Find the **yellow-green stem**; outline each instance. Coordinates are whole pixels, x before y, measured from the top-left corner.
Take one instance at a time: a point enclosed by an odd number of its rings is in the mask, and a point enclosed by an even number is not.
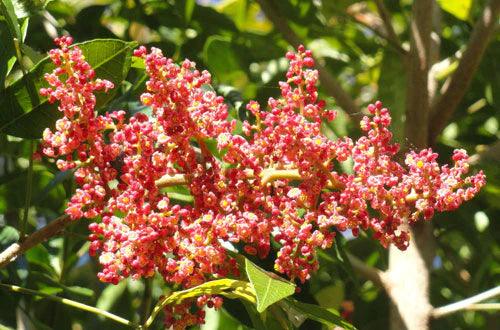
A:
[[[69,299],[51,295],[33,290],[13,285],[6,284],[0,283],[0,287],[7,289],[14,292],[38,296],[51,300],[82,310],[101,316],[114,321],[121,324],[129,326],[133,328],[140,329],[140,327],[134,323],[128,320],[116,315],[100,309],[87,305]]]
[[[33,156],[34,142],[32,139],[30,142],[30,152],[29,163],[27,173],[26,191],[24,207],[24,211],[22,221],[20,227],[20,237],[22,241],[26,232],[27,225],[30,205],[31,201],[32,190],[33,172]]]

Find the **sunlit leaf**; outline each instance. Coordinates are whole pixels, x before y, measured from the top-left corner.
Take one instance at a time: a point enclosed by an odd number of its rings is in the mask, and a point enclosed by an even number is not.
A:
[[[127,281],[122,281],[116,285],[108,285],[102,292],[97,301],[96,308],[104,310],[110,310],[121,297],[125,291],[127,287]]]
[[[470,10],[472,6],[472,0],[437,0],[439,6],[445,11],[451,14],[461,20],[466,21],[469,17]]]
[[[21,32],[17,18],[14,5],[11,0],[2,0],[0,3],[0,12],[3,16],[6,21],[11,33],[12,38],[17,38],[18,40],[22,40],[22,36]]]
[[[237,87],[242,87],[249,81],[246,75],[242,70],[237,56],[232,47],[233,47],[231,41],[226,38],[218,36],[211,36],[206,42],[204,48],[204,57],[209,68],[219,83],[227,83]]]
[[[253,303],[255,302],[255,292],[252,286],[249,282],[225,278],[226,279],[221,279],[210,281],[189,289],[174,292],[168,296],[161,299],[155,306],[149,318],[145,323],[146,327],[152,324],[152,323],[160,311],[166,306],[172,304],[176,305],[187,299],[198,297],[202,295],[221,295],[230,298],[237,298],[244,299]]]
[[[0,228],[0,247],[5,247],[10,244],[17,241],[19,239],[19,235],[17,230],[13,227],[9,226],[5,226],[2,228]]]
[[[257,310],[262,313],[267,307],[295,293],[295,286],[294,284],[283,279],[272,273],[267,272],[256,265],[246,258],[245,263],[245,269],[248,277],[256,293],[257,301]]]

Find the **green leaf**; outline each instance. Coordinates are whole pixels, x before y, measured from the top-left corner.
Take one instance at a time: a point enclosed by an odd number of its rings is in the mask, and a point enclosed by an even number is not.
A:
[[[17,18],[14,6],[11,0],[1,0],[0,3],[0,11],[4,17],[10,30],[12,37],[21,40],[21,35],[22,36],[21,32]]]
[[[198,297],[205,294],[212,295],[222,295],[232,299],[237,298],[244,299],[253,303],[255,303],[255,293],[251,284],[245,281],[224,278],[222,279],[206,282],[198,286],[188,289],[174,292],[168,296],[158,301],[149,317],[146,321],[144,327],[147,328],[152,324],[159,312],[163,310],[165,306],[172,304],[178,304],[187,299]]]
[[[39,194],[34,196],[33,200],[33,204],[35,205],[42,201],[56,188],[66,180],[68,180],[72,178],[74,171],[75,170],[66,170],[68,171],[64,171],[56,173],[53,178],[43,189]]]
[[[19,234],[17,230],[13,227],[9,226],[4,226],[6,227],[0,228],[0,247],[4,248],[4,247],[15,242],[19,239]]]
[[[87,305],[78,302],[70,299],[60,297],[50,294],[43,292],[20,287],[19,286],[0,283],[0,287],[7,289],[14,292],[30,295],[40,296],[41,297],[69,306],[85,311],[98,315],[102,316],[119,323],[135,328],[138,327],[132,322],[123,318],[103,310]]]
[[[29,46],[25,44],[21,44],[20,46],[21,52],[22,52],[24,56],[28,57],[31,62],[33,63],[37,63],[44,59],[45,57],[46,56],[42,54]]]
[[[262,314],[259,314],[256,310],[254,305],[246,301],[242,301],[243,305],[249,316],[251,320],[252,324],[255,329],[259,329],[266,330],[267,328],[264,322],[261,317]]]
[[[58,276],[57,272],[51,265],[50,259],[50,255],[47,249],[42,245],[37,245],[26,252],[25,256],[30,265],[30,268],[35,268],[32,266],[36,266],[43,270],[46,275],[51,276],[55,278]]]
[[[60,116],[56,104],[49,104],[45,98],[38,104],[37,100],[31,100],[26,83],[31,84],[33,89],[38,90],[43,87],[48,87],[43,74],[53,71],[54,67],[48,56],[31,69],[26,80],[19,79],[6,89],[0,101],[0,133],[6,133],[14,136],[26,138],[39,138],[46,127],[51,127]],[[130,67],[132,51],[136,44],[113,39],[96,39],[76,45],[81,48],[86,60],[94,69],[97,77],[112,81],[115,85],[115,89],[106,94],[102,93],[96,93],[97,102],[96,108],[102,107],[113,98],[119,85],[126,77]]]
[[[446,0],[438,0],[437,2],[442,9],[447,12],[459,19],[464,21],[468,21],[470,10],[472,6],[472,0],[452,0],[454,1]]]
[[[132,57],[131,66],[131,67],[144,70],[145,68],[145,61],[144,59],[140,57],[134,57],[136,56]]]
[[[8,327],[0,323],[0,330],[14,330],[14,328],[10,327]]]
[[[26,38],[27,33],[29,24],[29,17],[26,17],[23,21],[20,27],[21,39],[21,43],[25,43],[24,42]]]
[[[196,3],[196,1],[194,0],[186,0],[185,2],[185,6],[184,10],[185,10],[184,14],[185,16],[185,20],[189,23],[191,20]]]
[[[269,306],[276,302],[281,300],[295,293],[295,286],[292,282],[287,281],[272,273],[265,271],[247,259],[245,259],[245,267],[246,273],[256,293],[257,301],[257,311],[261,313]]]
[[[13,42],[12,37],[10,32],[6,21],[0,19],[0,45],[1,43],[0,52],[0,91],[4,89],[5,79],[12,69],[16,61],[15,51]]]
[[[162,192],[166,193],[169,198],[180,202],[188,203],[192,203],[194,200],[193,196],[190,193],[189,189],[188,189],[184,186],[173,186],[171,187],[167,187],[162,189]]]
[[[319,291],[314,294],[314,296],[319,305],[326,308],[338,308],[344,299],[345,294],[344,293],[344,286],[341,281],[336,281],[335,284],[324,287],[322,287]]]
[[[124,280],[116,285],[108,285],[102,292],[97,301],[96,308],[103,310],[111,310],[117,301],[121,298],[127,287],[127,281]]]
[[[32,190],[34,198],[33,203],[34,206],[47,206],[56,209],[63,205],[65,196],[64,189],[58,182],[54,175],[41,166],[35,166],[33,174],[33,185]],[[10,209],[21,208],[24,206],[26,190],[27,171],[22,172],[16,172],[11,175],[0,178],[0,214]],[[59,173],[58,177],[63,176]]]
[[[247,84],[248,80],[247,76],[242,70],[237,56],[232,47],[231,41],[226,38],[218,36],[212,36],[207,39],[204,48],[204,57],[208,67],[217,79],[219,83],[224,83],[232,85],[236,87],[242,87]]]
[[[390,48],[385,48],[383,58],[381,65],[378,85],[384,87],[380,87],[378,93],[378,99],[383,102],[384,106],[388,108],[391,112],[392,120],[391,129],[397,142],[402,143],[404,135],[404,124],[403,120],[405,112],[405,106],[406,90],[403,86],[407,84],[406,70],[402,61],[401,62],[400,54]]]
[[[85,297],[93,297],[94,295],[94,291],[91,289],[79,286],[70,286],[68,287],[64,286],[64,289],[68,291],[69,293]]]
[[[284,302],[284,307],[289,314],[290,315],[296,315],[297,317],[306,316],[306,317],[321,323],[330,327],[339,326],[346,330],[355,330],[356,328],[351,324],[341,318],[338,313],[333,313],[331,309],[327,309],[316,305],[305,303],[291,299],[286,299]]]
[[[94,296],[95,292],[91,289],[79,286],[67,286],[59,282],[59,275],[51,271],[51,274],[44,272],[36,271],[32,270],[30,273],[30,281],[37,284],[38,287],[43,288],[57,288],[60,290],[57,292],[64,292],[67,294],[75,296],[87,297],[90,298]]]

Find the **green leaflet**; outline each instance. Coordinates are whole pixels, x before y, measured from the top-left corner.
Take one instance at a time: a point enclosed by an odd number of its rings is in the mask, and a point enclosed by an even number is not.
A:
[[[146,329],[151,325],[158,314],[164,307],[170,304],[180,304],[183,300],[196,297],[207,294],[212,295],[222,295],[229,298],[242,298],[252,303],[255,303],[255,293],[252,288],[251,284],[245,281],[230,279],[226,278],[207,282],[195,287],[181,291],[177,291],[159,301],[155,306],[150,316],[146,321],[143,328]]]
[[[265,271],[247,259],[245,259],[245,267],[246,273],[255,291],[257,300],[257,311],[262,312],[269,306],[295,293],[295,286],[294,284],[283,279],[274,274]]]

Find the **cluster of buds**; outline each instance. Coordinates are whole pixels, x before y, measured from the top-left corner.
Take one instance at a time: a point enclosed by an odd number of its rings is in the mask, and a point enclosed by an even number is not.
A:
[[[321,131],[321,122],[335,119],[335,111],[325,109],[325,102],[318,99],[317,88],[318,76],[311,53],[302,46],[286,55],[290,63],[285,82],[280,83],[280,98],[270,98],[266,111],[254,100],[247,104],[252,120],[243,122],[243,136],[234,133],[237,122],[228,120],[228,108],[223,98],[207,88],[211,80],[209,72],[199,72],[192,61],[186,60],[180,65],[164,57],[160,49],[140,47],[134,55],[143,59],[149,78],[141,102],[152,109],[152,116],[139,113],[128,119],[123,111],[97,115],[94,91],[111,88],[110,82],[97,79],[77,46],[70,47],[71,39],[64,37],[56,40],[59,48],[49,53],[57,69],[45,77],[52,87],[41,91],[52,102],[58,101],[64,117],[56,123],[56,131],[45,130],[42,149],[45,156],[58,158],[57,164],[61,170],[76,168],[75,176],[78,187],[66,211],[73,219],[84,218],[100,219],[90,225],[90,254],[98,254],[102,270],[98,275],[102,281],[116,284],[126,276],[136,279],[153,276],[157,272],[172,286],[184,288],[193,287],[211,279],[239,275],[237,261],[225,250],[228,244],[241,248],[239,252],[263,258],[276,253],[275,270],[293,280],[306,281],[318,267],[316,250],[331,247],[336,231],[351,230],[354,235],[369,228],[384,247],[393,244],[404,250],[409,243],[409,234],[401,228],[403,224],[431,218],[435,211],[453,210],[476,194],[485,183],[483,172],[466,178],[469,168],[465,151],[455,150],[452,167],[436,164],[437,155],[430,150],[408,153],[404,165],[395,161],[400,146],[391,142],[389,111],[379,101],[368,107],[369,116],[362,118],[361,129],[366,133],[355,142],[347,137],[331,141]],[[166,308],[166,324],[179,328],[203,322],[202,305],[220,307],[221,297],[207,297]],[[185,186],[194,202],[177,202],[171,193],[172,186]],[[338,172],[338,164],[352,158],[354,166],[351,174]],[[208,148],[209,143],[218,150]]]

